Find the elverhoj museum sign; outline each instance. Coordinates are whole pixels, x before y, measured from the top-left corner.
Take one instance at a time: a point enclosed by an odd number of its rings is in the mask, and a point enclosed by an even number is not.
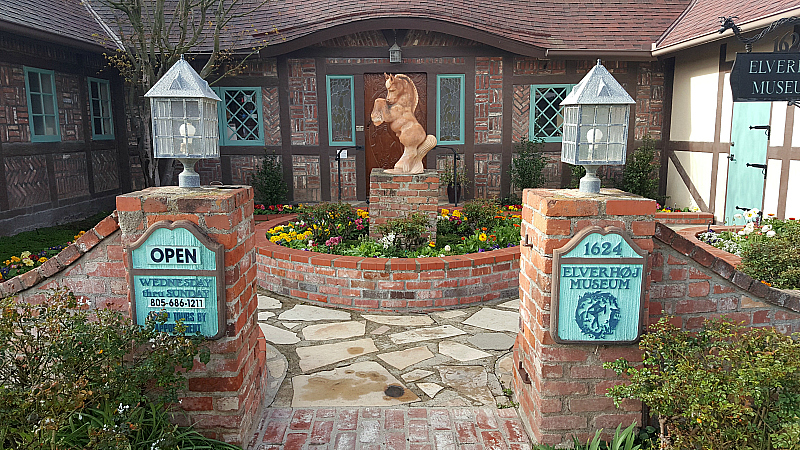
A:
[[[166,313],[167,322],[155,326],[162,331],[173,332],[178,321],[185,325],[187,334],[199,333],[204,336],[216,339],[225,333],[224,247],[210,239],[194,223],[187,221],[163,221],[152,225],[129,249],[127,253],[129,272],[129,284],[133,294],[132,315],[137,324],[143,325],[153,314]]]
[[[731,72],[730,79],[733,101],[738,102],[763,102],[800,100],[800,53],[737,53]]]
[[[553,251],[554,256],[551,328],[553,339],[560,343],[582,343],[625,344],[636,342],[641,335],[647,253],[634,244],[621,228],[613,227],[603,228],[595,226],[581,231],[562,248]]]

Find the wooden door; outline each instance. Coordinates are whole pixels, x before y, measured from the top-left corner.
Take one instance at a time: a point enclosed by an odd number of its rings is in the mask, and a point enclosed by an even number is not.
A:
[[[767,102],[734,102],[731,137],[732,145],[730,152],[732,158],[728,165],[728,171],[725,210],[725,225],[744,225],[744,219],[734,219],[735,214],[743,214],[746,210],[755,208],[762,209],[765,177],[762,167],[766,167],[768,139],[764,129],[752,128],[756,126],[769,125],[770,119],[771,103]]]
[[[388,124],[384,123],[377,127],[373,125],[370,117],[375,99],[386,97],[385,77],[383,73],[368,73],[364,75],[365,96],[365,142],[366,164],[366,177],[368,181],[372,168],[392,168],[402,155],[403,147],[395,133],[390,129]],[[417,89],[419,100],[415,115],[418,122],[427,130],[427,73],[404,73],[412,79]],[[367,195],[369,195],[369,182],[367,181]]]

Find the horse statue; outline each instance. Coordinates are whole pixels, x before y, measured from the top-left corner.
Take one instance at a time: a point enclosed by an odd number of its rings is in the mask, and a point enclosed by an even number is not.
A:
[[[426,135],[425,131],[416,119],[414,115],[418,102],[418,92],[412,80],[407,76],[403,74],[392,75],[384,74],[387,91],[386,99],[378,97],[375,101],[371,116],[372,123],[377,127],[385,122],[389,124],[391,129],[398,137],[404,148],[403,154],[392,169],[386,169],[385,173],[400,174],[418,174],[424,171],[422,160],[428,152],[436,146],[437,142],[436,137],[432,135]]]

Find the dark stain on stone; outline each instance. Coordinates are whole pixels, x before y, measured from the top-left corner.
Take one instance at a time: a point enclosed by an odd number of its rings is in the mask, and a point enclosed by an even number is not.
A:
[[[393,398],[397,398],[400,397],[405,393],[405,389],[403,387],[395,385],[388,385],[384,391],[385,395]]]
[[[364,348],[362,347],[351,347],[347,349],[347,352],[350,354],[356,355],[357,354],[361,354],[364,352]]]

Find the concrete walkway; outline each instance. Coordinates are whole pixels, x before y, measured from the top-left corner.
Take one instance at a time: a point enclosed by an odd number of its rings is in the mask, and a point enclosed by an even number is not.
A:
[[[258,322],[267,340],[270,391],[266,395],[271,401],[250,444],[251,449],[414,449],[529,449],[530,445],[510,396],[512,361],[511,352],[518,325],[518,300],[424,314],[382,314],[321,307],[261,290],[259,294]]]

